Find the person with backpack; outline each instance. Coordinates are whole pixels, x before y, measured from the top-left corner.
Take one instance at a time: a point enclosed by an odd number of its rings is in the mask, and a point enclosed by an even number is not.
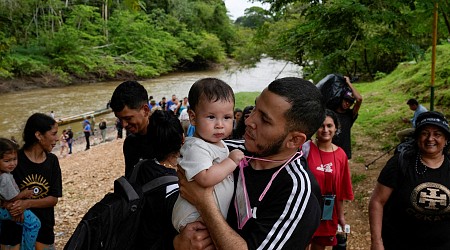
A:
[[[352,159],[351,140],[351,129],[354,123],[358,117],[358,113],[362,103],[363,99],[361,95],[353,85],[348,76],[344,76],[347,85],[350,90],[343,92],[339,106],[333,110],[337,114],[340,124],[340,128],[337,132],[332,142],[343,149],[347,155],[348,159]]]
[[[157,110],[151,115],[147,134],[154,149],[154,158],[146,161],[139,167],[137,173],[133,173],[136,177],[136,185],[141,186],[161,176],[177,176],[177,161],[180,154],[180,149],[184,142],[183,129],[177,117],[170,111],[165,111]],[[144,200],[137,237],[133,249],[159,249],[164,250],[169,249],[173,249],[173,240],[177,233],[171,222],[173,208],[179,193],[178,184],[171,184],[148,195],[144,194]]]
[[[369,203],[369,216],[371,236],[372,250],[381,249],[428,249],[439,250],[450,249],[450,202],[450,161],[448,157],[450,134],[448,120],[439,112],[431,111],[422,113],[417,117],[415,130],[413,136],[414,142],[411,147],[399,152],[389,159],[379,176]]]

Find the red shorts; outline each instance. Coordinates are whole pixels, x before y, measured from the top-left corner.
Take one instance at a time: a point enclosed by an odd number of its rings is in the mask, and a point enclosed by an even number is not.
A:
[[[311,239],[311,243],[313,243],[317,245],[324,246],[333,246],[337,245],[337,242],[336,235],[331,235],[333,236],[315,236]]]

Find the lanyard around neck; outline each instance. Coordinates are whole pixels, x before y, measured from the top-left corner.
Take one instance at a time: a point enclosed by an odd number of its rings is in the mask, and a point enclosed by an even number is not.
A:
[[[260,201],[262,200],[269,189],[273,181],[281,170],[289,163],[298,159],[304,154],[300,151],[293,154],[287,161],[281,160],[272,160],[261,158],[245,156],[241,161],[239,164],[240,170],[243,176],[243,168],[247,166],[248,166],[250,160],[255,160],[269,162],[285,162],[272,176],[269,182],[266,186],[264,190],[261,194],[258,200]],[[245,187],[245,179],[243,179],[244,185]]]

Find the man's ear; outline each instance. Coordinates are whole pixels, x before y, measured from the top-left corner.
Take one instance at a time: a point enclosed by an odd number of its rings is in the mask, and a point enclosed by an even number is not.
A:
[[[150,115],[150,109],[148,105],[146,104],[142,106],[142,107],[144,111],[144,115],[147,117],[151,116]]]
[[[194,126],[196,125],[196,121],[195,123],[196,117],[195,113],[191,108],[188,112],[190,123]]]
[[[287,146],[289,148],[299,148],[305,141],[306,143],[307,138],[306,134],[303,133],[298,131],[292,131],[294,132],[290,132],[288,137]]]

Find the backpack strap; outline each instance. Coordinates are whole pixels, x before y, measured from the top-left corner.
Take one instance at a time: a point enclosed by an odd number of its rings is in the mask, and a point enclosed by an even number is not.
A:
[[[309,154],[310,148],[310,146],[311,140],[309,140],[303,144],[301,148],[301,149],[303,153],[303,157],[306,159],[307,159]]]
[[[120,177],[114,181],[114,192],[117,193],[122,194],[125,198],[126,196],[127,201],[131,201],[138,200],[139,198],[139,196],[133,187],[127,179],[126,181],[126,178],[122,176],[123,177]]]
[[[132,173],[129,179],[129,182],[132,183],[136,183],[137,175],[141,166],[146,162],[149,160],[147,159],[141,159],[133,168],[133,169]]]
[[[178,183],[178,177],[176,176],[163,176],[156,178],[149,182],[143,185],[142,188],[143,193],[145,193],[153,190],[165,185]]]

